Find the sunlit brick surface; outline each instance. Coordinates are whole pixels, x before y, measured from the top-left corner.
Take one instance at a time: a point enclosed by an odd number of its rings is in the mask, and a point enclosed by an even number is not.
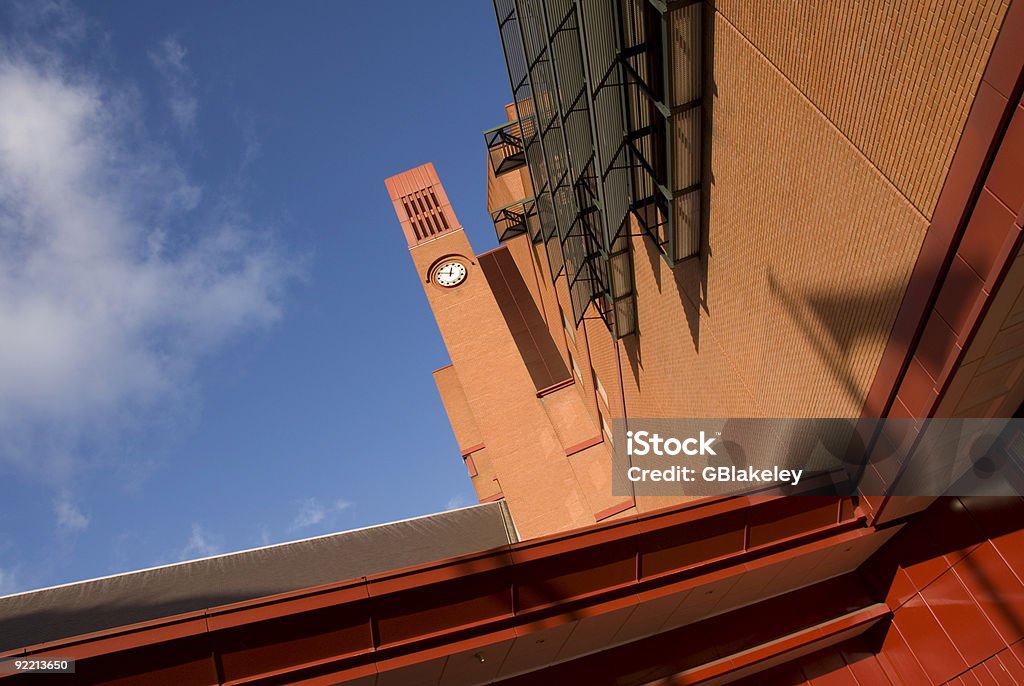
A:
[[[701,257],[671,267],[635,225],[632,244],[639,334],[615,342],[593,307],[571,340],[563,328],[562,312],[572,312],[563,276],[552,286],[543,249],[518,236],[507,244],[560,352],[581,371],[574,387],[598,426],[616,417],[761,416],[857,416],[863,410],[926,236],[939,219],[935,207],[1008,6],[1001,0],[859,3],[724,0],[716,3],[699,42],[690,34],[672,44],[685,53],[704,43],[708,73],[704,103],[710,155],[703,173],[708,195],[707,234]],[[489,208],[499,207],[517,193],[533,193],[516,173],[489,180]],[[670,504],[663,499],[639,499],[638,510]],[[596,390],[594,375],[601,381],[607,401]],[[1013,340],[1015,330],[1002,334],[1000,344]]]
[[[1005,0],[912,0],[908,2],[859,3],[822,0],[781,0],[770,2],[721,0],[715,4],[720,15],[715,30],[724,29],[722,18],[753,45],[912,202],[921,213],[930,216],[1008,4]],[[716,53],[716,67],[728,59]]]

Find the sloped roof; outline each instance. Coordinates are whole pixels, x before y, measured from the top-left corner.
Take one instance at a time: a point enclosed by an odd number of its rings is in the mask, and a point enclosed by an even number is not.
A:
[[[0,598],[0,652],[91,632],[360,577],[508,545],[518,540],[504,502],[495,502],[432,515],[318,537],[79,582]]]

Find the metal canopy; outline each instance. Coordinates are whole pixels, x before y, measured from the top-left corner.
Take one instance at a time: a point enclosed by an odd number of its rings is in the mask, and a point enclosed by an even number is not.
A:
[[[520,168],[526,163],[525,146],[535,133],[532,118],[528,120],[509,122],[484,132],[490,162],[495,175],[500,174]]]
[[[498,240],[503,242],[521,234],[528,233],[535,241],[540,242],[541,230],[535,198],[526,198],[496,209],[490,214],[495,227]]]
[[[664,5],[652,0],[493,0],[519,121],[533,122],[537,134],[521,141],[535,193],[535,205],[553,279],[565,273],[576,325],[582,321],[592,302],[617,339],[635,332],[637,326],[630,235],[634,225],[650,238],[670,265],[699,252],[701,114],[700,3]],[[676,160],[672,145],[683,141]]]

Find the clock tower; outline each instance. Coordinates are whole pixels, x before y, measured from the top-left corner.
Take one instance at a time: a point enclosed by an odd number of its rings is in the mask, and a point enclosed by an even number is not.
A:
[[[592,524],[615,504],[610,485],[610,454],[602,433],[584,405],[574,375],[553,340],[547,323],[530,296],[522,275],[506,245],[479,255],[475,254],[431,163],[387,179],[386,184],[409,247],[411,256],[452,362],[433,373],[479,501],[505,499],[521,536],[529,537]]]

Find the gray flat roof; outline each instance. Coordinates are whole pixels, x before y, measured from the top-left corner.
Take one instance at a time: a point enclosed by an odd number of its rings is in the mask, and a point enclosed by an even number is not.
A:
[[[518,540],[505,504],[500,501],[397,522],[53,587],[0,597],[0,652],[91,632],[360,577],[500,547]]]

